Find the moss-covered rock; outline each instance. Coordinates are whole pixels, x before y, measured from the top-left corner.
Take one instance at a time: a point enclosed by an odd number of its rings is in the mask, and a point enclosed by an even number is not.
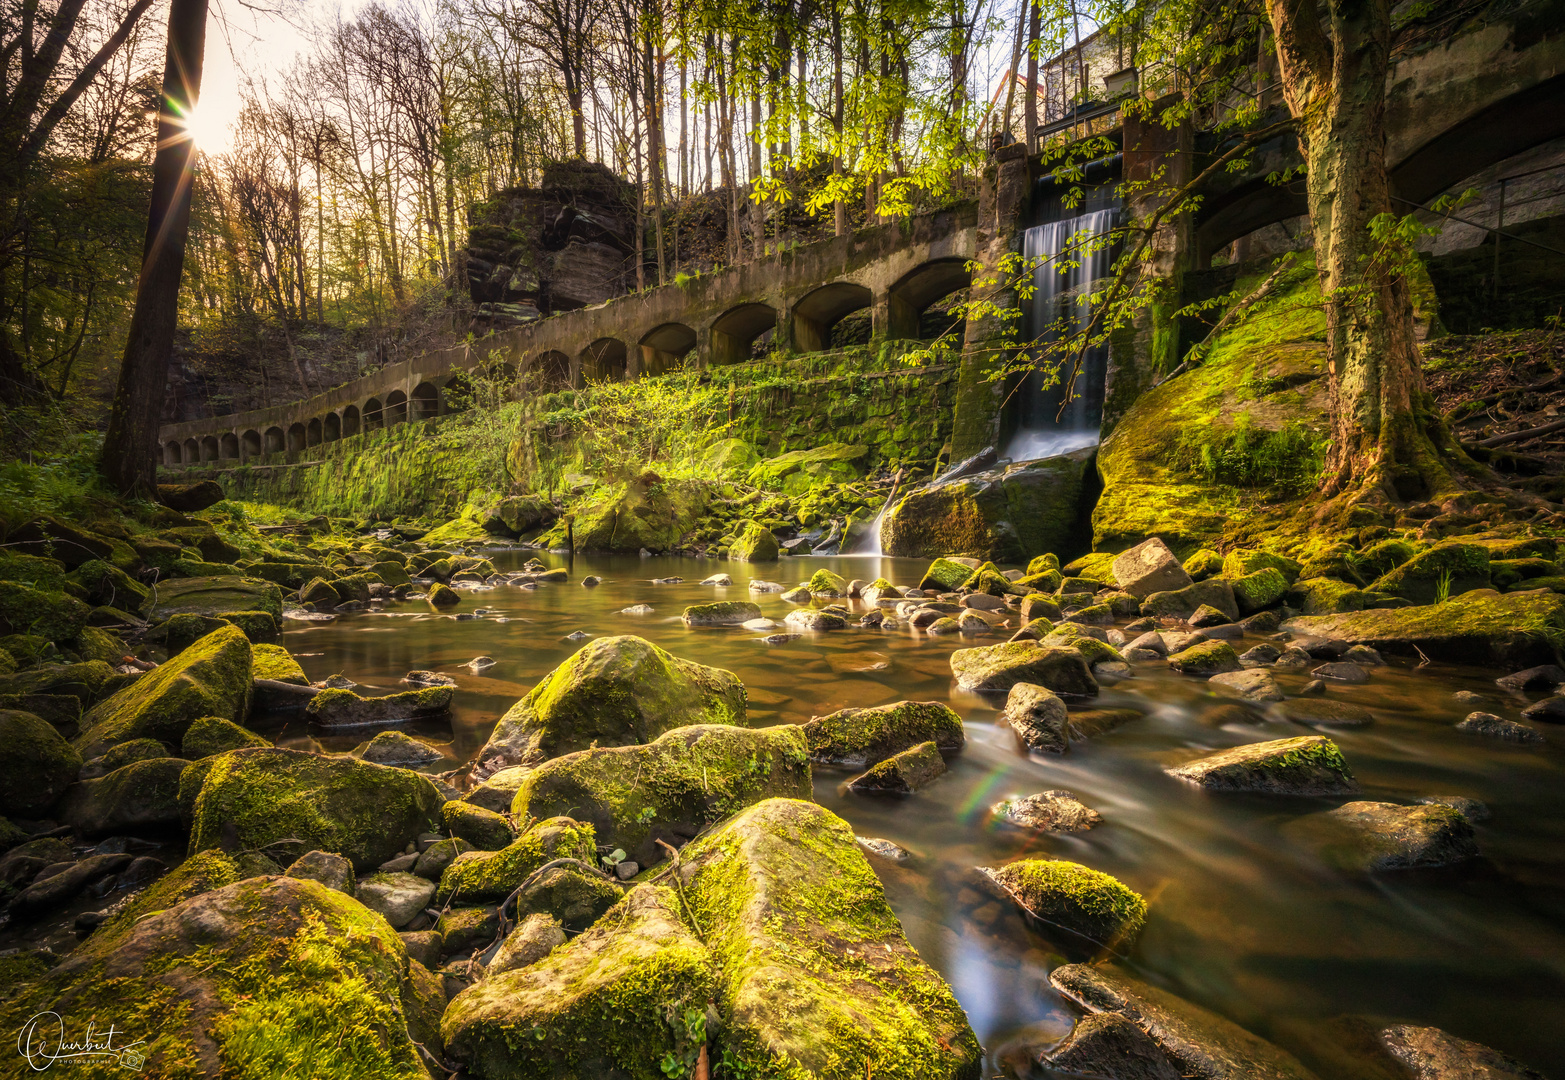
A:
[[[823,568],[815,572],[811,577],[806,587],[812,596],[826,598],[836,598],[846,594],[848,584],[846,579],[830,570]]]
[[[1303,565],[1298,561],[1272,552],[1250,549],[1237,549],[1229,552],[1223,560],[1222,573],[1227,578],[1238,579],[1267,568],[1277,569],[1290,585],[1299,578]]]
[[[679,916],[680,902],[672,888],[643,885],[635,889],[595,928],[557,948],[531,966],[489,977],[458,994],[447,1007],[440,1030],[449,1055],[475,1074],[494,1080],[663,1080],[670,1075],[691,1075],[704,1040],[705,1010],[717,987],[712,955]]]
[[[794,1078],[873,1075],[881,1080],[977,1080],[982,1053],[961,1009],[943,981],[911,948],[848,824],[817,805],[774,798],[743,811],[714,835],[692,842],[681,855],[691,870],[683,891],[713,953],[719,975],[716,1003],[723,1020],[720,1049],[735,1074]]]
[[[1287,602],[1307,615],[1333,614],[1362,611],[1369,597],[1364,591],[1343,581],[1324,577],[1316,577],[1298,581],[1286,595]]]
[[[231,624],[225,619],[212,616],[189,613],[181,613],[166,619],[156,630],[154,635],[161,637],[169,656],[176,655],[209,633]]]
[[[96,757],[115,743],[134,738],[149,737],[178,746],[191,722],[202,716],[215,716],[236,721],[244,718],[250,705],[252,648],[244,634],[235,627],[226,627],[215,631],[91,709],[83,718],[83,733],[75,741],[76,748],[87,757]]]
[[[322,563],[304,562],[270,562],[264,561],[251,564],[244,569],[249,576],[265,580],[290,591],[296,591],[315,578],[325,578],[329,580],[337,576],[337,572]]]
[[[943,754],[955,754],[965,746],[965,734],[961,718],[944,703],[903,701],[871,708],[848,708],[811,720],[802,727],[810,759],[817,762],[847,768],[863,768],[925,741],[933,741]]]
[[[1446,866],[1478,857],[1479,850],[1471,823],[1461,812],[1448,806],[1433,804],[1406,806],[1370,801],[1354,801],[1320,814],[1309,815],[1290,824],[1290,831],[1318,849],[1326,861],[1341,869],[1371,872]]]
[[[776,561],[780,549],[776,538],[772,531],[758,522],[749,521],[729,547],[728,558],[734,561],[754,563]]]
[[[100,778],[85,780],[71,788],[62,802],[59,816],[82,836],[92,838],[110,835],[170,832],[177,828],[181,821],[178,798],[181,775],[190,762],[179,758],[158,757],[135,762],[115,770]]]
[[[248,747],[266,747],[273,745],[267,740],[226,719],[213,716],[199,718],[192,722],[185,732],[181,745],[181,753],[189,761]]]
[[[455,689],[449,685],[437,685],[375,697],[364,697],[351,690],[332,688],[320,690],[307,703],[306,712],[316,723],[329,728],[350,728],[439,715],[449,712]]]
[[[329,610],[335,607],[343,598],[326,578],[317,577],[312,579],[298,590],[298,599],[301,604],[313,604],[318,610]]]
[[[1417,604],[1428,604],[1474,590],[1488,588],[1490,584],[1489,549],[1483,545],[1464,543],[1445,543],[1422,552],[1369,584],[1370,591],[1397,596]]]
[[[253,644],[252,649],[252,679],[262,679],[304,686],[309,686],[309,680],[299,663],[284,646],[273,644]]]
[[[761,617],[763,611],[758,605],[744,601],[721,601],[712,603],[693,605],[684,610],[682,620],[687,626],[736,625]]]
[[[1060,694],[1075,696],[1095,696],[1099,688],[1084,658],[1074,649],[1043,646],[1040,642],[1025,640],[953,651],[949,660],[959,688],[967,690],[990,691],[1007,691],[1015,684],[1023,682],[1038,684]]]
[[[446,829],[452,836],[465,841],[474,849],[485,851],[500,851],[515,841],[515,830],[508,819],[503,815],[460,800],[446,802],[442,809],[442,816]]]
[[[48,593],[14,581],[0,580],[0,634],[30,634],[52,642],[65,642],[75,638],[86,624],[91,609],[82,601],[62,593]]]
[[[119,664],[127,652],[124,642],[114,634],[92,626],[84,626],[75,639],[67,643],[66,647],[77,653],[84,661],[96,660],[111,664]]]
[[[70,695],[86,706],[99,699],[104,693],[112,691],[117,674],[105,661],[86,661],[78,664],[49,664],[0,678],[0,696]]]
[[[1187,620],[1203,605],[1212,607],[1225,614],[1231,620],[1236,620],[1240,617],[1237,603],[1230,582],[1220,579],[1208,579],[1179,589],[1150,594],[1142,600],[1141,613],[1150,616],[1171,616]]]
[[[1023,590],[1024,594],[1053,593],[1059,590],[1063,582],[1063,577],[1059,569],[1051,568],[1033,574],[1029,574],[1017,580],[1014,584]]]
[[[1435,660],[1513,668],[1556,662],[1560,644],[1565,643],[1565,596],[1546,590],[1515,592],[1502,595],[1484,589],[1455,597],[1447,603],[1296,618],[1283,623],[1284,630],[1299,636],[1326,637],[1370,646],[1382,652],[1403,655],[1423,654]]]
[[[168,756],[168,748],[155,739],[143,738],[117,744],[102,755],[84,763],[79,778],[84,780],[103,777],[116,770],[140,761]]]
[[[430,604],[438,609],[448,608],[460,605],[461,597],[458,592],[441,583],[437,582],[430,586],[427,592],[427,599]]]
[[[303,842],[296,851],[316,849],[342,854],[361,871],[375,867],[400,853],[420,833],[436,830],[445,799],[428,779],[409,770],[371,764],[346,757],[329,757],[279,748],[240,749],[212,758],[193,807],[191,851],[239,843],[240,848],[259,849],[286,839]]]
[[[974,568],[965,563],[946,558],[936,558],[925,571],[917,587],[922,590],[945,593],[958,591],[962,584],[972,573]]]
[[[556,817],[537,822],[506,847],[494,852],[469,851],[458,856],[441,876],[437,902],[443,904],[455,903],[455,897],[467,903],[486,900],[497,901],[505,898],[545,864],[556,859],[574,859],[596,866],[597,856],[593,826],[564,817]]]
[[[518,918],[523,919],[539,914],[554,918],[573,934],[586,931],[624,896],[623,888],[603,871],[592,868],[587,864],[572,863],[542,869],[536,876],[526,881],[517,895],[516,912]]]
[[[1040,594],[1030,594],[1023,598],[1019,610],[1024,623],[1029,624],[1036,620],[1045,619],[1052,623],[1059,620],[1062,614],[1057,600]]]
[[[705,481],[691,479],[665,480],[649,473],[633,481],[616,486],[600,496],[590,498],[577,508],[571,527],[572,548],[578,551],[635,553],[644,548],[657,554],[683,546],[696,530],[700,519],[708,513],[714,487]]]
[[[1167,770],[1170,775],[1211,791],[1243,791],[1296,795],[1326,795],[1354,793],[1359,789],[1337,745],[1323,736],[1305,736],[1250,744],[1206,756]]]
[[[848,790],[863,795],[908,796],[924,788],[946,772],[945,760],[933,741],[928,741],[899,752],[876,763],[847,783]]]
[[[1289,582],[1280,569],[1268,566],[1240,577],[1232,579],[1230,583],[1239,613],[1245,617],[1273,606],[1280,602],[1289,589]]]
[[[92,1017],[100,1031],[110,1027],[147,1040],[137,1048],[145,1054],[147,1076],[286,1076],[306,1064],[312,1078],[382,1077],[388,1080],[420,1080],[427,1076],[408,1033],[407,958],[402,942],[382,918],[342,894],[307,879],[257,877],[205,891],[138,919],[121,934],[97,933],[48,974],[10,998],[0,1010],[7,1027],[20,1030],[26,1018],[43,1010]]]
[[[1144,924],[1147,911],[1146,900],[1112,876],[1066,860],[1024,859],[996,869],[978,868],[991,881],[997,885],[1029,915],[1047,926],[1060,927],[1099,943],[1125,949],[1134,941]]]
[[[1200,548],[1183,561],[1182,566],[1193,582],[1199,582],[1222,573],[1224,562],[1223,556],[1207,548]]]
[[[30,713],[0,709],[0,814],[29,818],[43,817],[76,778],[82,766],[82,758],[49,723]]]
[[[645,743],[672,729],[693,724],[745,724],[747,695],[741,681],[729,672],[677,658],[642,638],[628,635],[596,639],[565,661],[501,718],[478,758],[480,776],[507,766],[533,763],[588,747]]]
[[[992,562],[985,562],[968,576],[959,587],[959,591],[966,593],[982,593],[992,596],[1023,595],[1030,591],[1031,586],[1024,586],[1007,578]]]
[[[160,582],[146,617],[155,622],[161,622],[175,614],[188,613],[219,616],[238,611],[265,611],[280,619],[282,611],[282,590],[273,583],[250,577],[221,576],[182,579]]]
[[[882,546],[887,555],[922,556],[956,553],[998,562],[1024,563],[1037,553],[1062,551],[1085,546],[1077,533],[1086,473],[1095,451],[1090,448],[1062,456],[1007,466],[918,489],[902,497],[888,510],[881,529]]]
[[[35,555],[18,553],[13,550],[0,549],[0,581],[5,581],[24,584],[44,592],[57,593],[65,591],[67,579],[66,566],[57,559]],[[80,580],[73,571],[69,580],[81,585]]]
[[[515,816],[537,818],[566,814],[592,825],[603,846],[622,849],[642,867],[663,861],[659,840],[678,848],[708,825],[770,797],[810,798],[812,789],[804,732],[794,725],[750,730],[724,725],[698,725],[671,730],[648,745],[584,750],[546,762],[526,776],[511,807]]]
[[[1242,670],[1242,664],[1232,647],[1225,640],[1204,640],[1170,656],[1167,661],[1171,667],[1185,674],[1207,677],[1227,672],[1236,672]]]
[[[152,591],[122,570],[103,560],[90,560],[71,572],[70,578],[86,589],[88,602],[95,606],[108,606],[138,614],[144,613],[151,604]]]
[[[808,449],[793,451],[760,461],[750,471],[748,480],[751,485],[795,495],[804,494],[824,483],[839,483],[862,479],[862,464],[868,452],[868,446],[831,443]]]
[[[1026,570],[1026,576],[1032,576],[1052,570],[1058,571],[1061,566],[1058,556],[1051,552],[1036,556],[1029,561]]]

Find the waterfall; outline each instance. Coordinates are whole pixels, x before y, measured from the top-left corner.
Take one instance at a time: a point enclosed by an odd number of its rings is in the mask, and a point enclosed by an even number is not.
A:
[[[1035,290],[1027,315],[1028,335],[1050,341],[1058,338],[1054,325],[1063,318],[1073,331],[1081,330],[1090,320],[1092,284],[1110,272],[1114,254],[1110,246],[1078,255],[1117,225],[1119,210],[1105,209],[1027,229],[1023,239],[1023,256],[1036,261]],[[1098,443],[1107,366],[1107,347],[1087,349],[1076,379],[1076,396],[1061,409],[1066,389],[1064,383],[1040,392],[1038,374],[1029,374],[1023,386],[1017,390],[1019,424],[1003,456],[1018,461],[1053,456]]]

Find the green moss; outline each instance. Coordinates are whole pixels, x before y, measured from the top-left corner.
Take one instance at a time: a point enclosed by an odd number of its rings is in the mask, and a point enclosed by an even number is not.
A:
[[[1490,551],[1483,545],[1455,542],[1442,544],[1419,553],[1370,584],[1370,590],[1404,598],[1416,604],[1427,604],[1476,589],[1488,588],[1490,581]]]
[[[26,584],[44,592],[59,593],[65,591],[67,578],[64,564],[55,559],[32,555],[11,553],[0,549],[0,580]]]
[[[276,618],[281,618],[282,592],[277,585],[257,578],[225,576],[181,579],[159,582],[147,616],[155,621],[162,621],[176,614],[187,613],[221,616],[238,611],[266,611]]]
[[[1223,559],[1222,572],[1224,576],[1233,579],[1241,578],[1267,568],[1273,568],[1280,572],[1289,585],[1299,578],[1302,567],[1298,561],[1267,551],[1236,549]]]
[[[988,872],[991,878],[1002,886],[1031,914],[1042,921],[1117,948],[1125,948],[1136,938],[1145,922],[1148,906],[1141,896],[1111,876],[1073,862],[1058,860],[1026,859]]]
[[[574,858],[596,866],[595,834],[591,825],[577,822],[569,818],[557,817],[538,822],[502,850],[493,852],[468,852],[460,856],[443,872],[436,898],[438,904],[454,903],[458,899],[467,902],[504,899],[545,863],[558,858]]]
[[[1058,571],[1061,565],[1057,556],[1051,553],[1047,553],[1037,556],[1030,560],[1025,571],[1028,577],[1044,573],[1051,570]]]
[[[252,646],[252,678],[284,682],[308,687],[309,681],[302,668],[284,646],[272,644],[257,644]]]
[[[246,730],[238,725],[219,717],[203,717],[196,720],[187,728],[181,746],[181,752],[186,759],[192,761],[233,750],[251,747],[268,747],[272,744],[267,740]]]
[[[81,601],[61,593],[47,593],[13,581],[0,580],[0,632],[8,634],[31,634],[53,642],[65,642],[75,638],[87,622],[91,609]]]
[[[42,817],[76,778],[82,764],[82,758],[49,723],[30,713],[0,709],[0,813],[28,818]]]
[[[436,582],[428,589],[427,596],[429,603],[436,608],[446,608],[456,606],[461,603],[461,597],[457,592],[443,584]]]
[[[137,922],[149,915],[171,908],[193,896],[230,885],[242,877],[238,864],[226,853],[215,849],[195,854],[136,895],[128,904],[121,908],[95,932],[90,940],[91,955],[107,956],[119,946]]]
[[[742,562],[773,562],[778,558],[779,546],[775,536],[770,530],[758,522],[752,521],[746,523],[743,529],[730,546],[728,556],[732,560]]]
[[[1307,615],[1335,613],[1362,610],[1367,597],[1363,591],[1353,586],[1337,580],[1322,577],[1302,580],[1296,583],[1287,595],[1287,602]]]
[[[824,480],[850,481],[862,478],[861,466],[868,453],[867,446],[832,443],[810,449],[793,451],[760,462],[751,469],[748,479],[753,486],[801,495]]]
[[[827,569],[816,570],[810,579],[807,588],[812,596],[831,597],[839,597],[846,594],[847,587],[847,581],[841,576]]]
[[[486,851],[499,851],[515,840],[515,832],[510,823],[503,815],[460,800],[446,802],[442,808],[442,817],[447,831],[452,835],[468,842],[475,848]]]
[[[1123,657],[1114,647],[1083,632],[1080,627],[1067,622],[1054,628],[1040,639],[1040,644],[1045,647],[1069,648],[1080,654],[1089,666],[1105,662],[1123,662]]]
[[[925,741],[934,741],[944,753],[957,753],[965,744],[965,734],[960,717],[944,703],[903,701],[872,708],[849,708],[815,719],[804,725],[803,732],[811,759],[823,763],[855,767],[868,765]]]
[[[944,558],[937,558],[928,567],[920,580],[918,589],[945,593],[957,591],[973,572],[969,566]]]
[[[1261,569],[1233,579],[1230,583],[1240,614],[1246,616],[1265,609],[1281,601],[1288,590],[1288,580],[1277,567],[1268,566]]]
[[[714,603],[693,605],[684,610],[682,618],[686,625],[736,625],[762,616],[762,610],[758,605],[745,601],[722,601]]]
[[[67,645],[86,661],[101,661],[112,665],[120,662],[127,652],[125,645],[116,635],[93,626],[84,626],[74,641]]]
[[[1195,552],[1183,561],[1183,568],[1193,581],[1199,582],[1223,572],[1224,564],[1223,557],[1213,550],[1203,548]]]
[[[1410,541],[1399,538],[1389,538],[1380,541],[1363,550],[1358,556],[1356,561],[1369,571],[1370,578],[1379,577],[1406,563],[1418,553],[1418,547]]]
[[[111,748],[98,759],[103,772],[107,773],[140,761],[168,756],[168,747],[154,739],[142,738],[119,744]]]
[[[1199,641],[1188,648],[1169,657],[1169,665],[1186,674],[1204,676],[1241,670],[1242,666],[1232,647],[1224,640]]]

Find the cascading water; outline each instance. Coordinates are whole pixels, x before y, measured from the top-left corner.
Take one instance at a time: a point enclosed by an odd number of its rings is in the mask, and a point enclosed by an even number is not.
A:
[[[1101,240],[1118,224],[1119,210],[1108,208],[1033,227],[1023,235],[1023,256],[1037,262],[1034,274],[1035,290],[1028,313],[1028,334],[1045,342],[1059,340],[1062,330],[1076,333],[1086,326],[1092,314],[1092,284],[1110,273],[1114,251]],[[1069,402],[1068,370],[1062,370],[1060,383],[1043,390],[1039,374],[1031,372],[1016,393],[1018,425],[1002,456],[1017,461],[1055,456],[1098,443],[1106,375],[1107,348],[1095,347],[1085,351]]]

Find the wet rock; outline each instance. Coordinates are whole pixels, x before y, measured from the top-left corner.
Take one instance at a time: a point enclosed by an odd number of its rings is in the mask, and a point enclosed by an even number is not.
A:
[[[730,547],[728,557],[734,561],[754,563],[776,561],[779,553],[779,545],[776,537],[769,529],[757,522],[752,521],[747,523]]]
[[[165,757],[140,761],[112,772],[100,779],[83,781],[70,789],[61,805],[60,818],[82,835],[89,838],[121,834],[156,833],[177,828],[180,824],[179,791],[181,776],[190,761]]]
[[[75,779],[83,764],[81,756],[50,724],[32,713],[0,709],[0,814],[39,818],[57,801]]]
[[[1264,642],[1239,655],[1240,663],[1247,668],[1273,665],[1281,657],[1281,651],[1275,646]]]
[[[1352,645],[1342,654],[1342,660],[1365,667],[1384,666],[1384,661],[1377,650],[1365,645]]]
[[[1154,630],[1148,630],[1128,642],[1127,648],[1141,649],[1149,651],[1160,656],[1167,656],[1168,648],[1162,635]]]
[[[933,741],[922,743],[885,759],[872,766],[864,773],[848,781],[847,789],[857,794],[890,795],[910,795],[931,783],[946,771],[944,759]]]
[[[920,1080],[957,1080],[978,1075],[982,1053],[961,1009],[945,983],[910,947],[886,901],[883,889],[846,823],[821,807],[802,801],[774,798],[743,811],[713,835],[695,841],[682,852],[682,864],[692,869],[684,887],[714,952],[725,957],[718,989],[726,1045],[736,1048],[736,1074],[822,1076],[857,1077],[872,1073],[888,1046],[916,1061]],[[788,1009],[774,1007],[779,986],[792,988]],[[852,942],[852,950],[818,947],[826,941]],[[752,898],[742,905],[731,902],[736,895]],[[852,1032],[850,1037],[832,1037],[831,1032]]]
[[[444,798],[428,779],[409,770],[376,765],[346,757],[330,758],[279,748],[240,749],[213,758],[195,801],[190,850],[195,851],[237,844],[241,849],[259,850],[286,839],[301,841],[305,850],[333,851],[350,859],[359,871],[371,869],[400,853],[420,833],[436,827]]]
[[[1326,692],[1326,684],[1324,680],[1320,679],[1310,679],[1301,686],[1299,693],[1304,696],[1323,696]]]
[[[1125,947],[1134,941],[1145,921],[1147,906],[1143,898],[1113,877],[1073,862],[1062,860],[1023,859],[996,869],[983,867],[977,869],[1030,916],[1047,926],[1062,928],[1096,942]]]
[[[1055,693],[1045,687],[1031,683],[1017,683],[1011,687],[1000,720],[1011,727],[1021,745],[1031,752],[1062,753],[1069,749],[1068,718],[1066,705]]]
[[[1311,674],[1317,678],[1343,683],[1356,684],[1367,683],[1370,678],[1369,672],[1357,663],[1342,661],[1322,665],[1312,670]]]
[[[1085,659],[1073,648],[1048,647],[1036,642],[1023,641],[957,650],[950,656],[950,664],[960,688],[967,690],[1007,691],[1019,682],[1035,683],[1060,694],[1075,696],[1096,696],[1098,688]]]
[[[855,838],[861,847],[875,856],[897,864],[904,864],[913,857],[911,851],[888,840],[877,838],[868,838],[860,836]]]
[[[493,906],[466,906],[448,909],[442,913],[434,928],[440,936],[440,951],[446,955],[468,953],[479,947],[486,947],[498,936],[500,925],[498,908]]]
[[[371,910],[381,914],[394,929],[404,928],[428,906],[435,893],[435,883],[413,874],[402,872],[398,873],[377,873],[358,882],[355,894],[358,900]]]
[[[428,588],[426,595],[428,602],[437,609],[445,609],[460,605],[461,597],[458,592],[437,581]]]
[[[781,593],[781,599],[790,603],[801,604],[809,604],[813,596],[807,586],[801,585]]]
[[[716,966],[705,945],[680,921],[680,899],[671,888],[645,885],[630,892],[603,924],[556,948],[529,965],[493,974],[458,993],[447,1008],[441,1026],[448,1055],[472,1075],[496,1077],[516,1074],[516,1032],[529,1032],[528,1057],[548,1064],[548,1074],[568,1080],[613,1076],[649,1076],[654,1063],[688,1050],[682,1018],[688,1009],[700,1014],[716,991]],[[584,1017],[614,1017],[613,1031],[594,1029],[591,1038],[581,1035]],[[669,1024],[668,1016],[681,1018],[680,1024]]]
[[[398,731],[386,731],[380,733],[353,752],[364,761],[384,765],[410,767],[432,764],[442,760],[445,756],[426,743]]]
[[[350,896],[355,895],[355,877],[352,863],[347,859],[334,853],[316,850],[302,855],[286,868],[285,875],[294,878],[314,880],[327,887]]]
[[[1470,821],[1456,809],[1441,805],[1400,806],[1383,802],[1355,801],[1321,814],[1311,815],[1296,824],[1298,831],[1312,834],[1327,861],[1342,868],[1369,872],[1445,866],[1475,858],[1479,852]]]
[[[558,919],[548,914],[536,913],[527,917],[506,937],[486,968],[486,978],[525,968],[542,960],[554,950],[566,942],[566,935]]]
[[[1531,727],[1486,712],[1476,711],[1454,726],[1457,730],[1466,734],[1479,735],[1524,744],[1540,745],[1546,742],[1542,733]]]
[[[328,728],[347,728],[369,726],[440,715],[448,711],[454,696],[453,687],[441,685],[375,697],[364,697],[351,690],[321,690],[312,697],[306,707],[306,713],[315,723]]]
[[[119,873],[131,864],[133,856],[128,853],[91,855],[66,866],[58,872],[48,875],[38,874],[30,886],[15,896],[10,905],[10,911],[16,918],[27,919],[57,911],[90,885],[110,875]]]
[[[1565,670],[1554,664],[1546,664],[1525,669],[1497,679],[1496,684],[1504,689],[1516,692],[1531,690],[1548,690],[1565,683]]]
[[[1068,965],[1053,969],[1048,980],[1063,996],[1095,1014],[1116,1013],[1135,1023],[1158,1044],[1184,1075],[1209,1080],[1316,1080],[1315,1075],[1288,1053],[1219,1016],[1168,993],[1134,979],[1112,964]]]
[[[718,626],[739,625],[762,616],[762,609],[756,604],[740,601],[725,601],[710,604],[694,605],[686,608],[682,616],[682,620],[686,626]]]
[[[462,796],[462,800],[495,812],[505,813],[509,811],[516,792],[531,768],[524,766],[504,768],[492,774]]]
[[[1352,728],[1366,727],[1374,723],[1374,715],[1370,710],[1355,704],[1322,697],[1306,699],[1298,698],[1287,700],[1277,707],[1276,712],[1282,719],[1309,726]]]
[[[788,613],[784,620],[784,624],[798,631],[827,631],[843,629],[847,627],[847,619],[839,614],[823,610],[810,608],[798,608]]]
[[[959,606],[976,610],[996,612],[1005,610],[1007,605],[1003,598],[983,593],[974,593],[963,597],[959,602]]]
[[[1192,584],[1192,578],[1160,538],[1154,537],[1125,551],[1113,559],[1112,566],[1114,577],[1120,589],[1140,599],[1155,593],[1177,590]]]
[[[1487,805],[1480,801],[1462,796],[1450,795],[1430,795],[1420,797],[1414,800],[1418,804],[1440,805],[1449,807],[1459,812],[1471,822],[1485,821],[1491,814]]]
[[[1141,719],[1142,714],[1136,710],[1120,709],[1092,708],[1094,709],[1079,709],[1070,713],[1069,720],[1069,732],[1072,740],[1085,740],[1101,736],[1115,730],[1126,723]]]
[[[1226,672],[1212,676],[1209,683],[1246,700],[1259,702],[1270,701],[1283,701],[1284,695],[1270,674],[1255,669],[1235,672]]]
[[[1214,628],[1232,623],[1231,619],[1221,611],[1209,605],[1203,604],[1192,613],[1187,620],[1191,626],[1200,629],[1209,627]]]
[[[512,813],[519,819],[565,814],[594,828],[598,843],[623,850],[643,867],[661,863],[666,856],[658,840],[679,847],[707,826],[744,807],[771,797],[810,798],[812,778],[805,752],[807,734],[793,725],[749,730],[726,725],[699,725],[670,730],[649,745],[590,749],[543,763],[526,777],[513,802]]]
[[[1038,1057],[1038,1063],[1052,1070],[1069,1074],[1102,1077],[1108,1080],[1180,1080],[1181,1075],[1158,1045],[1132,1021],[1117,1013],[1109,1012],[1089,1015],[1076,1023],[1066,1040],[1052,1050]]]
[[[1456,1037],[1438,1028],[1397,1025],[1380,1032],[1380,1042],[1387,1052],[1402,1065],[1415,1080],[1545,1080],[1541,1074],[1508,1056],[1481,1044]]]
[[[780,593],[784,591],[784,587],[778,583],[757,579],[751,579],[748,583],[748,590],[752,592],[763,594],[774,593]]]
[[[428,879],[438,881],[448,866],[462,853],[473,849],[471,844],[459,838],[450,838],[438,841],[420,853],[412,868],[412,872]]]
[[[1545,633],[1527,627],[1565,627],[1565,595],[1543,590],[1500,594],[1481,588],[1452,598],[1445,603],[1394,609],[1377,609],[1344,614],[1295,618],[1284,623],[1283,629],[1300,635],[1337,638],[1352,644],[1366,644],[1383,653],[1416,656],[1420,651],[1430,659],[1510,667],[1554,662],[1553,649]]]
[[[1282,620],[1281,612],[1273,610],[1259,612],[1243,619],[1238,624],[1247,634],[1258,635],[1265,635],[1277,632]]]
[[[598,576],[594,575],[585,575],[581,582],[582,587],[588,588],[592,588],[596,587],[602,583],[602,579]]]
[[[860,619],[858,624],[861,628],[872,629],[877,629],[882,627],[886,617],[884,613],[878,610],[868,612]]]
[[[1195,583],[1180,589],[1154,593],[1143,599],[1140,614],[1152,616],[1172,616],[1188,620],[1201,606],[1210,606],[1221,612],[1231,620],[1239,619],[1239,610],[1230,584],[1227,580],[1214,579]]]
[[[551,818],[535,824],[504,849],[494,852],[469,851],[459,855],[442,875],[437,900],[443,905],[455,894],[467,902],[504,899],[545,864],[556,859],[576,859],[592,867],[597,861],[593,827],[567,818]]]
[[[480,754],[474,775],[481,778],[509,765],[530,764],[585,748],[648,742],[673,728],[696,724],[744,724],[746,695],[742,683],[730,672],[677,658],[639,636],[616,636],[593,640],[557,668],[501,718]]]
[[[456,679],[450,675],[426,670],[409,671],[401,681],[420,687],[435,686],[456,686]]]
[[[710,576],[702,580],[699,584],[706,586],[733,586],[733,579],[728,573],[718,573]]]
[[[622,899],[624,892],[615,879],[584,863],[542,868],[536,876],[525,883],[516,900],[517,917],[522,920],[532,914],[547,914],[557,919],[569,933],[578,934],[588,929],[607,911]]]
[[[1538,701],[1524,708],[1520,714],[1523,718],[1533,722],[1557,724],[1565,724],[1565,697],[1555,696]]]
[[[181,744],[181,756],[191,761],[236,749],[251,747],[266,747],[272,745],[269,741],[236,724],[218,717],[204,717],[194,720],[186,731]]]
[[[1242,670],[1242,666],[1232,647],[1223,641],[1198,641],[1182,650],[1171,654],[1168,660],[1170,667],[1185,674],[1211,676],[1228,672],[1238,672]]]
[[[1101,815],[1080,802],[1073,793],[1062,790],[1053,790],[1036,794],[1008,799],[991,806],[991,813],[997,821],[1014,826],[1041,831],[1064,832],[1086,831],[1101,823]]]
[[[1166,770],[1170,775],[1211,791],[1243,791],[1296,795],[1323,795],[1356,793],[1358,788],[1336,744],[1320,735],[1254,743],[1219,752]]]
[[[955,619],[948,617],[940,617],[929,623],[924,629],[926,634],[933,636],[939,636],[961,632],[962,628],[960,623]]]
[[[815,762],[848,768],[863,768],[924,742],[931,741],[945,754],[958,754],[966,742],[961,718],[944,703],[902,701],[872,708],[850,708],[811,720],[802,727],[809,758]]]
[[[465,666],[471,671],[475,673],[486,670],[496,665],[497,661],[488,656],[479,656],[468,662]]]
[[[779,633],[766,636],[760,639],[763,644],[774,646],[779,645],[786,644],[803,636],[796,633]]]
[[[505,848],[515,840],[515,832],[509,820],[502,814],[487,810],[468,802],[452,801],[444,804],[442,808],[442,818],[447,830],[452,836],[467,842],[475,849],[483,851],[497,851]]]
[[[1281,651],[1275,663],[1278,668],[1304,668],[1309,666],[1313,659],[1307,651],[1296,646],[1290,645]]]

